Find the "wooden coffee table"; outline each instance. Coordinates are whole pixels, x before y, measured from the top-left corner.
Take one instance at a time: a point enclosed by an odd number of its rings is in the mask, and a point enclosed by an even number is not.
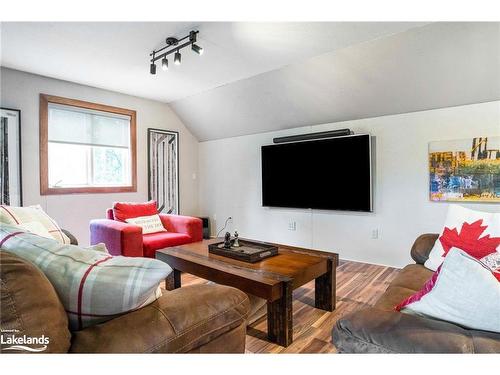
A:
[[[166,282],[167,289],[171,290],[181,287],[181,272],[186,272],[217,283],[234,287],[248,293],[267,300],[267,327],[269,340],[283,346],[288,346],[293,342],[292,302],[292,294],[293,290],[315,279],[315,307],[328,311],[334,311],[336,302],[336,268],[338,264],[338,254],[288,246],[278,244],[279,254],[256,263],[248,263],[209,253],[208,244],[221,241],[221,239],[211,239],[180,246],[167,248],[156,252],[156,258],[169,264],[173,270]]]

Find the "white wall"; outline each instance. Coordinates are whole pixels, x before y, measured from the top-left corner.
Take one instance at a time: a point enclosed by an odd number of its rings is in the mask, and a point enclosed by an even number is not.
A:
[[[409,260],[409,249],[415,237],[421,233],[438,231],[444,219],[447,204],[428,202],[427,146],[429,141],[466,138],[481,135],[500,135],[500,101],[413,113],[306,127],[199,143],[185,127],[169,106],[163,103],[8,69],[0,68],[0,106],[20,109],[22,117],[23,183],[25,205],[40,203],[63,227],[73,231],[83,245],[88,242],[88,223],[90,219],[104,216],[105,209],[114,201],[141,201],[147,199],[147,181],[146,128],[151,127],[180,131],[180,172],[181,212],[189,215],[202,214],[212,218],[212,226],[220,228],[228,215],[235,218],[229,229],[238,229],[243,236],[339,252],[342,258],[398,266],[406,264]],[[39,179],[38,140],[39,92],[133,109],[137,111],[138,139],[138,193],[39,196]],[[314,210],[263,208],[261,204],[260,145],[272,144],[272,137],[348,127],[358,133],[366,132],[376,136],[376,172],[374,213],[365,214]],[[489,211],[500,211],[500,205],[470,204],[466,206]],[[296,232],[288,230],[288,221],[297,221]],[[380,239],[371,239],[372,229],[379,229]],[[198,180],[193,180],[193,174],[199,174]]]
[[[410,261],[409,250],[414,240],[420,233],[437,232],[441,229],[448,204],[432,202],[428,199],[428,141],[500,135],[500,101],[486,103],[464,106],[299,128],[290,130],[237,137],[200,143],[199,155],[200,213],[211,217],[213,226],[221,228],[226,217],[233,216],[232,230],[237,229],[243,237],[253,238],[338,252],[341,258],[401,267]],[[261,206],[261,184],[260,145],[272,144],[272,137],[335,129],[348,127],[357,133],[369,133],[376,137],[375,186],[374,213],[356,213],[316,210],[265,208]],[[486,204],[467,204],[467,206],[486,211],[500,211],[500,205]],[[288,221],[296,221],[297,231],[288,231]],[[379,239],[371,239],[373,229],[379,229]]]
[[[197,214],[198,204],[198,190],[197,181],[193,179],[198,169],[198,141],[187,129],[167,104],[68,82],[8,69],[2,67],[0,73],[0,106],[21,110],[22,130],[22,159],[23,197],[24,205],[40,204],[63,227],[73,232],[82,244],[89,243],[89,219],[104,217],[106,208],[111,206],[114,201],[144,201],[148,199],[147,186],[147,128],[151,127],[179,131],[180,143],[180,208],[182,214],[192,215]],[[66,97],[136,110],[137,114],[137,176],[138,188],[136,193],[84,194],[40,196],[39,173],[39,93]]]

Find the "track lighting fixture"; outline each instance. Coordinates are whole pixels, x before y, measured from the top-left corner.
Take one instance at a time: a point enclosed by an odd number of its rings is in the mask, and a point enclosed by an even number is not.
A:
[[[181,55],[180,50],[190,45],[192,50],[199,55],[203,55],[203,48],[195,44],[197,40],[197,35],[200,31],[195,31],[193,30],[186,36],[180,39],[174,37],[170,37],[166,38],[166,46],[154,51],[150,54],[151,58],[150,73],[154,75],[156,72],[156,61],[161,60],[162,70],[168,70],[168,63],[167,56],[174,53],[174,65],[181,65]],[[181,44],[179,43],[184,42]]]
[[[168,71],[168,61],[165,56],[162,60],[162,70],[166,71],[167,69]]]
[[[181,54],[177,51],[174,56],[174,62],[176,65],[180,65],[181,63]]]

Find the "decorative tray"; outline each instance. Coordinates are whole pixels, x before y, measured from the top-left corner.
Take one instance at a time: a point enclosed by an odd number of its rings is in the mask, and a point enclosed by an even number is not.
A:
[[[224,248],[224,241],[219,242],[208,245],[209,253],[215,254],[231,258],[250,263],[254,263],[278,254],[278,247],[272,244],[263,242],[239,239],[239,247]],[[231,244],[234,244],[234,240],[231,240]]]

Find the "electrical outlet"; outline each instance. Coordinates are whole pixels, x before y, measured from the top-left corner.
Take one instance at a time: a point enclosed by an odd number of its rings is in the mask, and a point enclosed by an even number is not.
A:
[[[371,234],[371,238],[374,239],[378,239],[379,237],[379,229],[373,229]]]
[[[289,221],[288,226],[288,230],[291,231],[296,231],[296,222],[294,221]]]

